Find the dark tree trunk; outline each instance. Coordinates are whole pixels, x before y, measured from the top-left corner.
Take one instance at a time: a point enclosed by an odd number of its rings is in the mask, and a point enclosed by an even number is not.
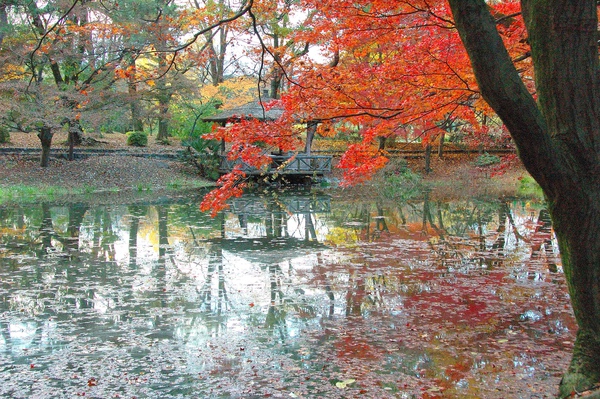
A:
[[[161,106],[158,123],[158,131],[157,135],[156,140],[160,142],[164,142],[168,140],[169,134],[169,120],[167,116],[167,110],[168,105],[163,106],[165,107],[164,109],[162,104]]]
[[[158,103],[158,131],[156,140],[160,142],[167,142],[169,135],[169,108],[172,95],[171,89],[167,87],[164,77],[157,82],[157,89],[158,93],[157,97]],[[160,58],[159,63],[161,70],[167,67],[164,58]]]
[[[137,97],[137,86],[135,82],[129,82],[128,86],[129,88],[130,101],[131,121],[131,129],[134,131],[143,131],[143,122],[141,116],[141,112],[139,100]]]
[[[68,125],[68,141],[69,149],[68,160],[73,161],[74,159],[74,147],[81,145],[83,140],[82,135],[82,130],[79,121],[75,120],[69,120]]]
[[[440,159],[443,158],[444,147],[445,137],[445,132],[442,132],[441,134],[439,143],[438,148],[438,156]]]
[[[49,159],[51,147],[52,137],[53,139],[53,133],[51,128],[47,126],[42,126],[38,132],[38,136],[41,142],[42,147],[42,151],[40,163],[40,167],[47,167],[49,164]]]
[[[379,140],[378,147],[378,151],[384,151],[386,146],[386,137],[379,137],[378,140]]]
[[[0,2],[0,46],[2,46],[3,41],[7,31],[9,28],[7,13],[7,6],[8,6],[6,2],[2,2],[1,4]]]
[[[426,174],[428,174],[432,171],[431,166],[431,155],[432,147],[430,143],[428,143],[425,148],[425,167],[424,169]]]
[[[227,46],[227,38],[228,28],[225,26],[221,26],[218,33],[219,43],[218,52],[215,47],[214,42],[214,37],[212,32],[207,32],[206,36],[209,58],[209,69],[208,69],[212,84],[216,86],[224,82],[225,57]]]
[[[143,123],[141,115],[142,113],[138,92],[137,83],[138,78],[136,68],[136,60],[139,54],[134,50],[132,49],[129,60],[129,66],[132,70],[127,80],[129,99],[129,103],[131,115],[131,124],[130,128],[134,131],[143,131]]]
[[[543,189],[558,241],[574,312],[579,327],[571,364],[561,383],[561,397],[575,391],[583,391],[600,381],[600,234],[600,111],[600,78],[598,61],[596,0],[569,1],[565,0],[522,0],[522,6],[535,71],[538,105],[526,90],[503,44],[484,0],[449,0],[456,24],[472,63],[482,95],[504,122],[516,143],[519,155],[527,169]]]

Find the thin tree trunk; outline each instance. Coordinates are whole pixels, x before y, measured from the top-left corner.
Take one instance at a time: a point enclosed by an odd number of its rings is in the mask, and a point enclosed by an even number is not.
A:
[[[318,124],[318,122],[316,121],[308,121],[307,124],[306,136],[305,153],[308,155],[312,154],[311,153],[312,142],[314,138]]]
[[[52,137],[53,139],[53,133],[51,128],[47,126],[44,126],[39,129],[38,136],[41,142],[42,147],[42,151],[40,163],[40,167],[47,167],[49,164],[49,159],[51,147]]]
[[[7,13],[7,6],[6,2],[2,2],[0,5],[0,47],[1,47],[5,36],[7,31],[9,27]]]
[[[432,147],[430,143],[428,143],[425,148],[425,173],[428,174],[432,171],[431,166],[431,155]]]
[[[139,101],[137,98],[137,90],[134,85],[129,85],[129,93],[131,97],[130,103],[131,121],[131,129],[134,131],[140,131],[140,132],[144,130],[143,122],[141,117],[141,113]]]
[[[169,134],[169,127],[168,110],[170,101],[163,98],[159,98],[159,110],[158,127],[158,131],[156,139],[159,142],[164,142],[168,140]]]
[[[73,162],[74,158],[74,147],[82,144],[82,130],[79,121],[71,119],[68,123],[68,141],[69,147],[68,160]]]

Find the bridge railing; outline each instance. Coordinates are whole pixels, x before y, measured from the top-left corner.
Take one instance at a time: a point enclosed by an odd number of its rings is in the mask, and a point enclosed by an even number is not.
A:
[[[250,175],[276,174],[297,175],[322,175],[331,171],[332,167],[332,156],[316,155],[297,154],[295,155],[270,155],[272,160],[270,164],[261,169],[258,169],[240,160],[230,160],[225,156],[221,156],[220,173],[226,173],[231,172],[236,165],[241,165],[241,170]]]

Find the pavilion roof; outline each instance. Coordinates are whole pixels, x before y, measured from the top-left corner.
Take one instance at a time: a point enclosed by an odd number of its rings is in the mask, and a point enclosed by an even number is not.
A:
[[[285,110],[281,107],[275,106],[268,109],[265,104],[272,99],[263,97],[262,102],[259,100],[255,100],[234,108],[224,110],[219,114],[204,118],[201,120],[209,122],[220,122],[220,123],[245,119],[256,119],[266,121],[273,121],[279,119]]]

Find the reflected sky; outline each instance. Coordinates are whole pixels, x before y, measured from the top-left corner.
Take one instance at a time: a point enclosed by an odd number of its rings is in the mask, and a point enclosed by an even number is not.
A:
[[[0,394],[4,397],[208,397],[393,397],[527,398],[553,394],[569,358],[575,329],[553,232],[543,204],[521,200],[469,200],[450,202],[431,200],[426,194],[419,200],[395,204],[343,199],[316,192],[247,195],[233,202],[230,211],[213,219],[199,212],[196,197],[156,203],[104,206],[43,204],[0,208]]]

